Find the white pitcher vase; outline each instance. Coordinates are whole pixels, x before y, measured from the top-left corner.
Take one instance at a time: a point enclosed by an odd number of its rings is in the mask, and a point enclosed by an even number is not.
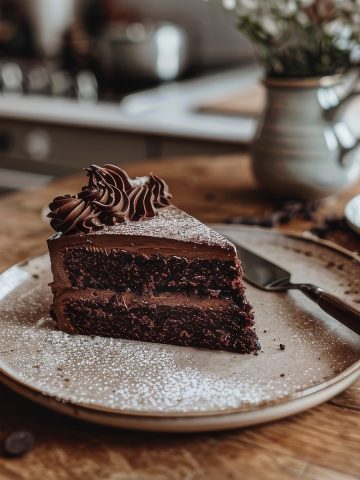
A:
[[[316,199],[332,195],[354,183],[360,177],[360,151],[358,147],[360,140],[343,119],[343,113],[348,99],[357,93],[358,74],[352,72],[347,75],[337,75],[319,78],[296,79],[270,78],[264,81],[267,93],[266,107],[259,125],[252,152],[254,175],[262,187],[276,196],[309,199]]]

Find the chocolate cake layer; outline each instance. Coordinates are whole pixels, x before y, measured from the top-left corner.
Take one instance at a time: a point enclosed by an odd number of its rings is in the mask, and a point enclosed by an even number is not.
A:
[[[48,240],[48,245],[54,279],[54,285],[74,286],[74,276],[79,276],[79,271],[74,272],[71,255],[77,247],[81,253],[86,249],[87,264],[91,270],[92,256],[96,262],[96,252],[103,251],[105,256],[114,250],[123,250],[136,256],[159,257],[177,257],[183,259],[212,260],[235,263],[236,253],[233,245],[219,234],[184,212],[172,206],[160,211],[156,217],[142,221],[117,224],[112,227],[106,227],[98,232],[92,232],[86,235],[79,233],[71,235],[64,235],[56,234]],[[87,282],[86,286],[96,286]],[[218,269],[216,274],[221,273]]]
[[[238,293],[241,286],[242,271],[237,259],[230,261],[224,261],[217,259],[188,258],[176,256],[165,257],[158,254],[149,256],[141,254],[135,254],[124,250],[114,249],[103,249],[84,246],[82,247],[74,246],[61,249],[60,254],[69,285],[76,288],[92,288],[122,292],[129,291],[137,293],[172,290],[185,291],[192,291],[196,290],[205,294],[213,290],[219,292],[225,289]]]
[[[246,302],[242,308],[237,306],[229,299],[205,299],[179,294],[163,294],[156,296],[140,296],[128,293],[123,295],[115,293],[92,290],[85,291],[65,291],[56,298],[54,304],[54,313],[57,318],[61,318],[61,329],[70,333],[97,335],[115,337],[152,342],[167,343],[178,345],[211,348],[220,348],[226,350],[248,353],[255,351],[258,347],[256,335],[252,328],[253,324],[253,318],[250,307]]]

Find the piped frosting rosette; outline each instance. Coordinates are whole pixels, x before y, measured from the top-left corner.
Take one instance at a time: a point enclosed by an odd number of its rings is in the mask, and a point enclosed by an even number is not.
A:
[[[85,169],[89,178],[88,185],[83,187],[81,191],[75,195],[58,196],[49,204],[50,212],[48,216],[53,229],[64,234],[81,232],[87,233],[120,223],[128,221],[139,221],[153,217],[157,214],[159,209],[169,206],[172,197],[165,181],[154,174],[148,176],[131,179],[123,169],[113,165],[105,165],[101,167],[93,165]]]

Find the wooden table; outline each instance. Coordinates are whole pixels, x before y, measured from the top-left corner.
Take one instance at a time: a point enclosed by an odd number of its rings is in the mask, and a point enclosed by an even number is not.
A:
[[[0,455],[0,479],[147,480],[237,479],[256,480],[262,479],[345,480],[360,478],[360,381],[344,394],[323,405],[289,419],[253,428],[209,434],[171,435],[123,431],[81,423],[39,407],[20,397],[4,387],[0,385],[0,442],[15,429],[30,429],[37,439],[34,449],[21,459],[8,459]],[[148,162],[129,166],[127,170],[132,175],[142,175],[152,170],[166,179],[170,185],[176,204],[204,221],[211,222],[238,215],[262,214],[273,209],[273,203],[255,187],[247,156],[229,156],[220,158],[189,158]],[[52,184],[34,192],[20,192],[0,199],[1,224],[0,237],[0,270],[26,257],[44,252],[50,229],[41,218],[42,210],[56,194],[77,192],[83,180],[79,175]],[[345,201],[360,190],[360,184],[349,192],[324,203],[318,215],[341,212]],[[330,232],[331,239],[352,250],[360,250],[360,239],[349,232]],[[310,222],[297,219],[282,229],[305,230],[311,226]]]

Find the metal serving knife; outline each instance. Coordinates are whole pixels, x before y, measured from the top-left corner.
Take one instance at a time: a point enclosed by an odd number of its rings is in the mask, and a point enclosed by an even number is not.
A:
[[[243,267],[245,280],[256,287],[268,291],[286,291],[292,289],[296,289],[301,291],[309,298],[319,305],[320,308],[353,331],[360,335],[360,311],[333,295],[312,284],[291,282],[291,274],[287,271],[252,252],[231,240],[235,245]]]

